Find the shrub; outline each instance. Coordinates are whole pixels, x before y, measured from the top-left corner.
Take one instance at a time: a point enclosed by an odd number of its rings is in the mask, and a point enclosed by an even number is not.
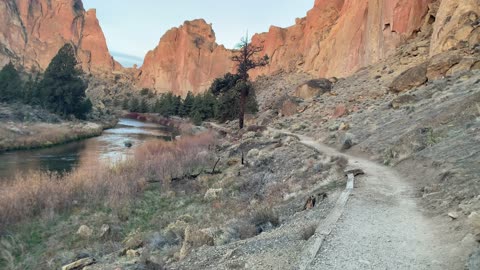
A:
[[[100,205],[104,205],[117,209],[122,208],[143,192],[148,181],[161,181],[167,189],[173,177],[180,177],[205,166],[212,166],[209,157],[209,150],[215,142],[214,136],[209,132],[192,137],[186,137],[174,142],[156,141],[149,142],[138,148],[131,160],[111,166],[106,166],[87,164],[88,169],[80,169],[64,175],[54,173],[32,172],[19,175],[14,179],[0,184],[0,230],[4,226],[30,218],[38,216],[46,212],[56,213],[68,210],[78,206],[93,207]]]
[[[275,227],[279,225],[280,223],[278,214],[271,208],[260,208],[262,209],[258,209],[252,213],[251,219],[251,223],[258,227],[259,226],[263,224],[270,223]]]

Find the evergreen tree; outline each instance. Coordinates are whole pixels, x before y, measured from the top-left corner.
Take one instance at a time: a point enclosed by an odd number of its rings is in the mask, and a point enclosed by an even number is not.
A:
[[[4,67],[0,72],[0,101],[8,101],[19,100],[23,98],[22,81],[18,72],[15,68],[11,62]]]
[[[191,119],[195,126],[196,125],[198,126],[201,125],[203,120],[204,120],[200,112],[199,111],[195,111],[195,113],[194,111],[191,117]]]
[[[157,98],[154,104],[153,108],[153,112],[156,113],[160,113],[162,110],[162,106],[160,98]]]
[[[129,107],[129,111],[132,112],[139,112],[140,110],[140,103],[138,99],[139,98],[133,97],[130,101]]]
[[[148,106],[147,102],[145,98],[143,98],[140,103],[138,112],[143,113],[149,112],[148,111]]]
[[[53,58],[46,71],[42,80],[38,86],[38,91],[41,103],[44,107],[55,113],[65,116],[72,114],[78,118],[83,118],[86,114],[85,110],[91,107],[91,102],[86,99],[85,91],[88,87],[80,77],[81,73],[76,67],[77,63],[75,56],[75,48],[70,44],[65,44],[59,51],[57,55]]]
[[[187,95],[183,101],[179,111],[179,116],[181,117],[185,117],[189,116],[192,110],[193,105],[195,97],[194,97],[193,93],[189,91]]]
[[[233,120],[237,118],[239,114],[239,103],[240,95],[238,91],[228,91],[219,96],[218,101],[218,107],[216,115],[216,120],[217,118],[220,122],[224,122],[228,120]]]
[[[251,83],[238,80],[234,86],[230,89],[224,88],[220,91],[217,90],[218,95],[217,108],[215,118],[222,122],[229,120],[233,120],[239,117],[240,111],[240,107],[241,95],[242,89],[247,89],[248,95],[246,99],[245,112],[254,114],[258,112],[258,104],[256,100],[255,92]],[[221,80],[229,80],[228,74]]]
[[[230,59],[237,63],[237,71],[240,78],[241,84],[236,84],[240,92],[239,113],[239,128],[243,130],[244,124],[244,115],[246,111],[246,106],[250,88],[248,83],[249,81],[249,71],[256,68],[265,66],[269,63],[269,59],[267,55],[261,58],[256,58],[256,54],[257,54],[263,51],[263,46],[256,46],[252,44],[248,37],[242,38],[241,42],[238,46],[240,51]]]
[[[87,116],[88,113],[92,110],[93,106],[92,102],[87,98],[86,100],[81,103],[76,113],[75,112],[75,116],[79,119],[85,120]]]
[[[226,73],[223,78],[219,78],[215,79],[211,86],[210,85],[209,91],[213,93],[216,97],[234,88],[238,81],[241,79],[240,75],[236,74]]]
[[[195,123],[198,124],[198,121],[203,121],[209,119],[214,118],[217,107],[217,101],[214,95],[209,91],[201,95],[195,96],[190,116]]]
[[[30,75],[28,81],[24,84],[23,99],[24,103],[29,104],[35,105],[39,105],[40,101],[37,94],[38,80],[38,76],[36,76],[35,81]]]
[[[208,91],[204,93],[203,98],[203,106],[204,120],[210,119],[214,118],[216,113],[217,107],[217,101],[214,95],[209,91]]]

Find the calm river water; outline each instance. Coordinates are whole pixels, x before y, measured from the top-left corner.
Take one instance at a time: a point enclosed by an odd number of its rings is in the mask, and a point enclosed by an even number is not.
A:
[[[135,148],[149,140],[165,139],[170,138],[170,132],[164,127],[156,124],[146,123],[129,119],[121,119],[116,127],[104,131],[101,136],[70,143],[49,148],[32,150],[8,152],[0,154],[0,179],[13,178],[16,173],[34,170],[65,172],[84,165],[93,166],[99,162],[114,162],[125,158],[132,154]],[[131,142],[132,148],[125,147],[125,142]]]

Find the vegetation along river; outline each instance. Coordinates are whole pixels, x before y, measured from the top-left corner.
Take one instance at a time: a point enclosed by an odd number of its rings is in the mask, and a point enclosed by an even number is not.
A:
[[[93,166],[99,162],[115,162],[125,158],[132,154],[135,148],[149,140],[169,139],[171,134],[167,128],[158,124],[146,123],[134,120],[122,118],[114,128],[104,131],[101,136],[70,143],[42,149],[8,152],[0,154],[0,179],[9,179],[14,178],[17,173],[31,171],[35,170],[61,172],[68,172],[75,168]]]

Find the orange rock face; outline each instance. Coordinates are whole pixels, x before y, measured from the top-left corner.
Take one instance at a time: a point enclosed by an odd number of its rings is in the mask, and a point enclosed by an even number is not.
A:
[[[392,53],[401,41],[409,37],[423,25],[425,16],[428,11],[428,4],[433,0],[316,0],[313,9],[309,11],[305,18],[297,19],[295,25],[285,28],[272,26],[269,32],[255,35],[252,39],[253,44],[265,47],[261,55],[266,54],[270,57],[270,66],[251,72],[253,78],[265,74],[273,74],[281,70],[288,72],[303,71],[320,77],[343,76],[349,75],[360,68],[376,62]],[[184,95],[188,91],[198,92],[206,89],[212,80],[234,69],[230,60],[232,52],[215,43],[215,36],[210,26],[202,20],[196,20],[169,31],[161,40],[157,48],[147,54],[139,76],[139,86],[154,88],[162,92],[170,91]]]
[[[322,77],[341,76],[349,75],[360,68],[376,62],[389,55],[400,42],[410,36],[424,24],[424,17],[427,13],[430,0],[316,0],[314,8],[309,11],[306,18],[297,19],[295,26],[284,29],[276,27],[271,27],[269,32],[253,36],[253,40],[255,44],[264,46],[264,53],[271,57],[271,64],[262,70],[257,71],[252,75],[270,74],[279,70],[291,71],[300,70]]]
[[[172,91],[180,95],[186,95],[190,90],[194,93],[198,93],[208,88],[213,80],[234,69],[233,64],[230,59],[232,55],[232,52],[217,44],[215,35],[211,26],[203,20],[186,21],[182,26],[169,30],[161,39],[158,46],[152,51],[148,52],[139,73],[139,77],[138,86],[152,88],[160,92],[167,92]]]
[[[2,66],[12,60],[18,64],[30,69],[44,70],[61,47],[66,43],[73,43],[78,49],[78,59],[85,71],[94,73],[110,71],[119,66],[112,58],[109,53],[104,35],[97,20],[95,10],[85,11],[81,0],[1,0],[0,5],[0,65]]]

